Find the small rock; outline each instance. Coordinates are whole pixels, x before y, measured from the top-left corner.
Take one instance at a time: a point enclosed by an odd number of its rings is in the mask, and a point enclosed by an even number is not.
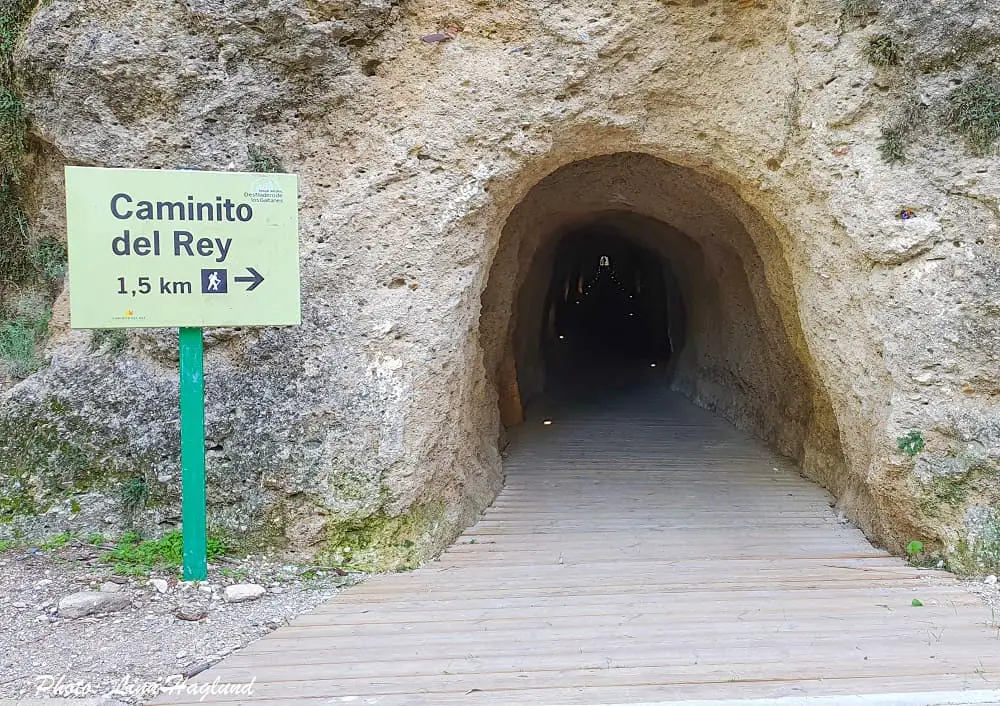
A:
[[[12,607],[16,609],[26,609],[29,607],[28,604],[20,602],[16,602],[12,604]]]
[[[988,585],[996,585],[998,581],[997,575],[990,575],[984,578],[984,583]]]
[[[163,579],[159,578],[154,578],[149,581],[149,583],[158,593],[163,594],[167,593],[169,586],[167,581]]]
[[[121,610],[131,605],[131,600],[128,595],[121,593],[111,593],[91,591],[80,591],[64,597],[58,602],[58,611],[61,618],[77,618],[96,613],[107,613]]]
[[[198,621],[204,619],[207,615],[207,613],[204,609],[193,606],[179,606],[174,612],[174,616],[181,620],[190,621]]]
[[[211,667],[211,662],[206,661],[200,663],[194,664],[184,671],[183,676],[185,679],[189,679],[197,675]]]
[[[42,588],[49,585],[53,583],[53,580],[47,578],[39,580],[35,584],[35,588]]]
[[[256,600],[266,593],[266,589],[262,586],[258,584],[238,584],[225,587],[224,597],[226,602],[231,603],[237,603]]]
[[[285,589],[283,587],[279,586],[275,586],[270,589],[271,594],[279,594],[284,593]]]
[[[105,593],[121,593],[123,589],[123,585],[113,582],[104,582],[100,587],[100,592]]]

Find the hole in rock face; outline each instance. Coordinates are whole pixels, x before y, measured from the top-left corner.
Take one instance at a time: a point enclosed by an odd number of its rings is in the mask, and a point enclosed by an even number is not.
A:
[[[665,396],[679,393],[772,444],[777,450],[802,462],[806,471],[837,494],[847,489],[839,431],[826,390],[803,336],[789,256],[773,225],[720,179],[642,153],[615,153],[566,164],[531,186],[506,219],[482,299],[480,334],[485,372],[497,395],[483,404],[498,404],[500,425],[510,427],[530,416],[535,400],[586,389],[590,401],[627,383],[662,389]]]

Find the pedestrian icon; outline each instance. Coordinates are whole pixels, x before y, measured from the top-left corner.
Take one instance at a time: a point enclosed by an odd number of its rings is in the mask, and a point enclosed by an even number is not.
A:
[[[209,294],[223,294],[228,293],[228,278],[226,269],[201,269],[202,293]]]

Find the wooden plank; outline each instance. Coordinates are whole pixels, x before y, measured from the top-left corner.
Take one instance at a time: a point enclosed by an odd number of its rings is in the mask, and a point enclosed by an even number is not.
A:
[[[381,706],[549,706],[713,698],[947,690],[990,687],[1000,676],[1000,632],[983,602],[946,574],[914,568],[870,545],[858,529],[839,523],[826,492],[801,477],[790,463],[722,422],[676,398],[659,396],[657,404],[589,410],[581,417],[562,409],[552,429],[529,423],[514,431],[505,488],[495,505],[440,558],[410,573],[374,577],[196,677],[195,684],[255,681],[253,694],[245,698],[198,693],[163,697],[161,703],[271,704],[372,703]]]

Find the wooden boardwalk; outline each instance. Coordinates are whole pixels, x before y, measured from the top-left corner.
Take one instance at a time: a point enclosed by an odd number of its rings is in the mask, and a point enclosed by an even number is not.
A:
[[[410,573],[375,577],[237,653],[197,678],[197,682],[255,682],[252,697],[208,696],[204,702],[260,704],[509,705],[628,704],[692,700],[1000,689],[1000,634],[989,609],[947,574],[915,569],[869,544],[859,531],[838,521],[823,490],[800,477],[792,464],[747,435],[681,399],[647,391],[595,406],[549,409],[551,427],[532,420],[519,429],[506,462],[507,482],[495,505],[438,560]],[[172,697],[160,703],[193,703],[201,696]]]

